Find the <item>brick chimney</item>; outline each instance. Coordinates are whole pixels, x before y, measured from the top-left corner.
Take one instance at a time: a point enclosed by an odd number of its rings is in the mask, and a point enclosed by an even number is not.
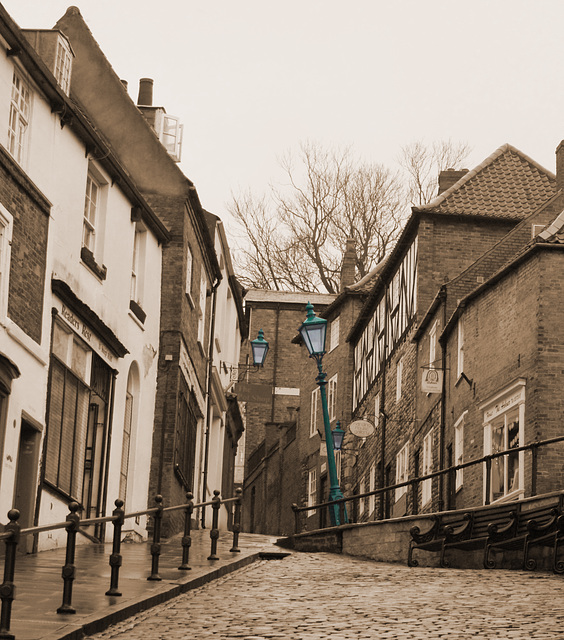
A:
[[[355,273],[356,255],[354,242],[354,238],[348,238],[347,241],[342,263],[339,292],[343,292],[346,287],[355,283]]]
[[[152,106],[153,102],[153,85],[154,81],[150,78],[141,78],[139,82],[139,89],[137,103],[138,106]]]
[[[468,173],[468,169],[456,170],[452,168],[440,172],[438,179],[438,183],[439,187],[437,196],[439,195],[448,189],[456,183],[461,178],[467,173]]]
[[[564,140],[561,141],[556,150],[556,187],[557,191],[564,189]]]

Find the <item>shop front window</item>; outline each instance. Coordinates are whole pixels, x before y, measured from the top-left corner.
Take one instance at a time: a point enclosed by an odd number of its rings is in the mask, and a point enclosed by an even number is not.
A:
[[[519,489],[519,452],[514,452],[493,459],[491,467],[491,502],[495,501]],[[492,423],[492,453],[514,449],[519,447],[519,419],[518,410],[513,410]]]
[[[484,498],[486,503],[490,503],[518,498],[524,496],[524,475],[523,471],[524,457],[522,451],[516,451],[524,442],[525,396],[525,380],[519,380],[480,407],[484,410],[484,455],[490,455],[504,452],[508,452],[492,459],[489,465],[484,464]]]

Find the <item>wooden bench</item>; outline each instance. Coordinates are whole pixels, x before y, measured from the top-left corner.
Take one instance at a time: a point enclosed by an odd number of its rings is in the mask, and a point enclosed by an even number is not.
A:
[[[492,551],[515,550],[520,550],[522,554],[522,567],[532,569],[536,568],[536,562],[529,558],[529,548],[535,544],[537,540],[542,544],[548,546],[556,542],[554,535],[557,531],[557,520],[562,511],[564,495],[557,495],[530,509],[526,509],[521,505],[515,532],[513,536],[505,539],[492,540],[487,544],[485,556],[485,567],[490,568],[495,568],[496,564]]]
[[[415,550],[440,553],[439,561],[440,567],[448,567],[449,563],[445,555],[449,549],[457,549],[469,551],[480,549],[484,550],[483,565],[487,567],[486,561],[489,551],[489,545],[515,537],[520,503],[509,503],[502,505],[471,510],[467,512],[447,512],[440,514],[433,514],[430,518],[431,522],[429,527],[422,532],[419,526],[412,527],[410,531],[411,538],[408,553],[408,566],[414,567],[418,565],[418,561],[412,556]]]
[[[431,522],[429,527],[422,533],[420,527],[416,525],[410,529],[411,540],[409,545],[407,565],[411,567],[418,566],[418,561],[412,556],[415,549],[431,552],[440,552],[440,565],[442,566],[444,550],[445,528],[451,528],[456,529],[466,526],[471,519],[471,515],[468,513],[455,512],[451,513],[433,514],[430,518]]]
[[[488,568],[486,561],[489,545],[509,539],[516,535],[520,503],[509,503],[480,509],[471,512],[471,518],[466,528],[450,529],[445,529],[445,537],[442,562],[442,566],[449,566],[445,553],[450,549],[457,549],[466,551],[483,550],[483,567]]]
[[[558,560],[558,552],[561,540],[564,539],[564,501],[561,501],[558,507],[553,509],[551,517],[547,519],[536,518],[528,521],[527,526],[529,534],[526,541],[524,551],[524,569],[533,570],[537,567],[537,562],[534,558],[530,557],[530,549],[535,546],[552,547],[552,568],[555,574],[564,574],[564,560]]]

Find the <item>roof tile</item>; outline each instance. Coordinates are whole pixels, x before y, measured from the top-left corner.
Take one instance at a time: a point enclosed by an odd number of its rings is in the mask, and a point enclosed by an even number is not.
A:
[[[513,146],[506,143],[473,170],[464,175],[460,180],[429,203],[417,209],[427,212],[449,215],[486,216],[499,219],[520,220],[527,216],[555,193],[555,177],[553,173],[545,169]]]

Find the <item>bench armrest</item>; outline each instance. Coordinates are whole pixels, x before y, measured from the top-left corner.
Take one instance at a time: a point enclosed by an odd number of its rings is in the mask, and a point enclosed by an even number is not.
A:
[[[439,529],[440,521],[438,516],[435,515],[431,517],[432,524],[431,524],[430,528],[422,533],[419,526],[415,525],[410,529],[410,533],[412,540],[418,544],[431,541],[437,536]]]
[[[535,535],[539,535],[548,531],[553,528],[557,520],[560,511],[556,508],[552,508],[550,512],[550,518],[544,524],[539,524],[537,520],[533,519],[526,522],[527,530],[530,534]]]
[[[515,528],[517,521],[517,511],[511,511],[508,515],[508,520],[506,524],[500,525],[497,523],[490,523],[487,528],[488,535],[491,537],[502,537],[511,532]]]
[[[454,541],[460,539],[464,537],[470,533],[473,522],[473,517],[471,513],[465,513],[462,518],[463,522],[457,525],[453,524],[446,525],[444,528],[445,539],[449,542]]]

